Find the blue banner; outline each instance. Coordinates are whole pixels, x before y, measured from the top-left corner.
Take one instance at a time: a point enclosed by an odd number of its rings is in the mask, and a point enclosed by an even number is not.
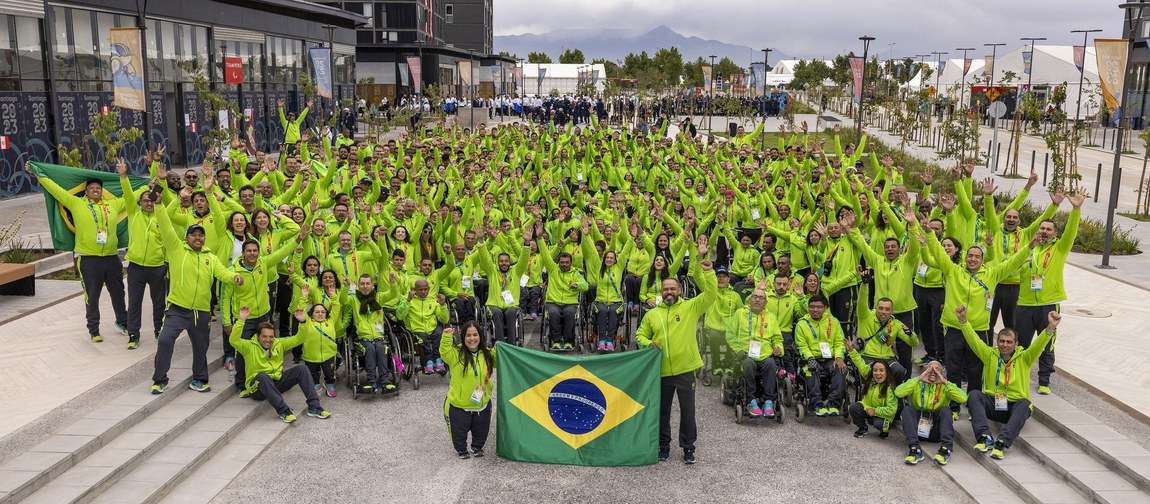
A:
[[[324,98],[332,98],[331,48],[309,48],[309,55],[311,59],[311,64],[315,78],[315,86],[317,95]]]

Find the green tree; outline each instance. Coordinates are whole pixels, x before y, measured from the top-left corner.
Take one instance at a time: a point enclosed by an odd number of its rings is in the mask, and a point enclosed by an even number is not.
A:
[[[704,84],[704,79],[702,67],[706,64],[701,57],[692,62],[685,64],[683,71],[684,85],[700,87]]]
[[[851,71],[849,58],[853,56],[853,52],[848,55],[839,55],[834,58],[829,77],[838,87],[845,87],[851,84],[853,79]]]
[[[544,64],[548,64],[553,63],[551,59],[546,53],[542,52],[533,52],[528,53],[528,63]]]
[[[672,47],[669,49],[659,49],[655,54],[653,61],[653,65],[661,75],[664,84],[669,88],[673,88],[678,86],[684,68],[682,56],[676,47]]]
[[[576,48],[577,49],[565,49],[559,57],[559,63],[564,64],[581,64],[585,63],[585,57],[582,51]]]
[[[723,57],[715,66],[714,73],[714,78],[718,79],[720,77],[726,82],[732,82],[734,76],[743,74],[743,69],[737,65],[727,57]]]
[[[622,69],[616,62],[603,58],[600,58],[592,60],[591,64],[601,64],[604,66],[607,78],[612,79],[622,78]]]
[[[788,85],[789,88],[802,90],[812,89],[820,85],[823,81],[831,76],[832,69],[822,60],[815,59],[808,62],[807,60],[800,60],[794,68],[794,76],[792,81]]]

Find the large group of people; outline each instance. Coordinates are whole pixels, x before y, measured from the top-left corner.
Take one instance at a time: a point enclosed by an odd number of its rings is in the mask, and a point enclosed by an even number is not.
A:
[[[909,195],[901,168],[857,145],[825,147],[796,131],[764,150],[754,133],[714,143],[592,122],[578,124],[523,121],[487,128],[428,128],[385,143],[301,134],[287,127],[291,148],[274,155],[234,145],[228,152],[211,154],[201,168],[177,173],[149,152],[149,183],[133,188],[124,162],[119,165],[122,197],[111,197],[97,178],[77,197],[42,176],[40,185],[72,213],[92,343],[102,342],[99,297],[106,286],[113,301],[116,328],[127,336],[129,349],[139,347],[144,290],[150,291],[157,348],[151,393],[165,393],[175,340],[186,331],[192,343],[194,391],[209,391],[207,353],[213,320],[221,325],[226,362],[242,395],[266,400],[286,423],[297,418],[281,396],[289,387],[302,387],[310,417],[327,418],[320,396],[336,397],[336,377],[355,367],[366,373],[356,392],[386,394],[402,385],[399,372],[450,375],[444,412],[459,457],[482,456],[491,414],[495,342],[541,346],[545,351],[604,353],[656,346],[662,354],[659,459],[670,458],[672,402],[680,403],[678,443],[688,464],[695,462],[695,382],[700,373],[739,383],[741,407],[752,417],[778,415],[782,380],[802,388],[803,407],[816,417],[850,415],[860,436],[902,426],[911,465],[924,459],[922,441],[941,442],[933,461],[947,464],[961,404],[967,404],[978,449],[1001,459],[1030,414],[1030,367],[1038,362],[1038,393],[1050,393],[1059,305],[1065,298],[1062,270],[1074,239],[1084,194],[1052,194],[1050,208],[1033,223],[1021,223],[1018,208],[1037,178],[1004,210],[995,203],[993,181],[975,182],[971,165],[954,169],[952,186],[934,187],[931,173],[918,174],[928,185]],[[394,360],[393,331],[411,334],[419,360],[413,371]],[[1065,230],[1056,228],[1050,217],[1065,199],[1072,206]],[[866,384],[849,403],[844,379],[853,370]],[[116,224],[122,216],[129,222],[129,243],[117,243]],[[127,246],[127,304],[117,249]],[[340,358],[348,344],[356,347],[357,366]],[[995,439],[989,420],[1006,425]]]

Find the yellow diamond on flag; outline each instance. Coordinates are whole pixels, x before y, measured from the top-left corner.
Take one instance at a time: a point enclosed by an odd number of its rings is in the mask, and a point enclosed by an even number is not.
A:
[[[637,402],[625,393],[594,375],[580,365],[575,365],[525,390],[513,398],[509,402],[573,449],[577,449],[603,435],[641,411],[645,406]]]

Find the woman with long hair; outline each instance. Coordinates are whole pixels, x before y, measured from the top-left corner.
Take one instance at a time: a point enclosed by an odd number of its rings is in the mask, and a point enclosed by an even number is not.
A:
[[[444,413],[456,453],[460,459],[484,456],[483,449],[490,429],[491,417],[492,379],[495,369],[495,350],[487,347],[478,325],[472,320],[461,327],[462,337],[459,345],[454,342],[455,330],[452,326],[445,329],[439,345],[440,355],[451,370],[448,393],[444,405]],[[467,448],[469,433],[471,438],[470,453]]]
[[[853,436],[862,438],[872,426],[880,430],[879,436],[884,439],[889,435],[889,431],[898,410],[898,400],[894,393],[893,378],[885,362],[881,361],[875,361],[868,367],[865,362],[847,338],[848,355],[865,380],[863,398],[849,406],[848,411],[853,423],[857,428]]]

